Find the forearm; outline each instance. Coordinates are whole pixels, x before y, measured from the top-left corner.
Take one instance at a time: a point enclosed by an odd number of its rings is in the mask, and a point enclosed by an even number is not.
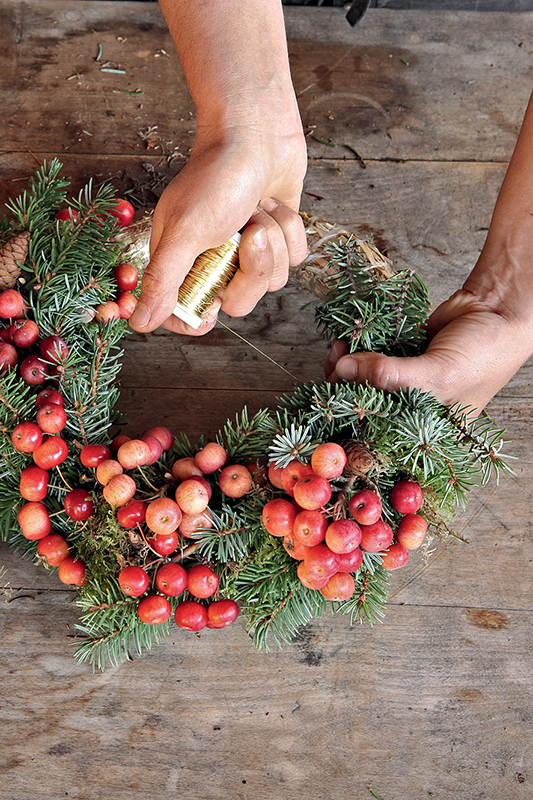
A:
[[[268,118],[274,122],[278,113],[286,120],[292,118],[296,130],[299,124],[298,112],[291,81],[282,8],[280,0],[171,0],[160,0],[160,5],[175,43],[197,110],[199,131],[203,131],[205,127],[222,132],[240,126],[251,128],[264,122],[265,107],[269,108]]]

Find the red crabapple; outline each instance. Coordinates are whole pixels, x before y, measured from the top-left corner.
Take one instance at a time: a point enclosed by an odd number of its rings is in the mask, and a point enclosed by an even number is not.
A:
[[[60,432],[66,426],[67,420],[67,415],[63,407],[55,403],[49,403],[41,405],[37,412],[36,419],[37,423],[43,432],[52,434]]]
[[[417,549],[423,542],[425,538],[428,526],[426,520],[422,517],[414,513],[410,513],[403,516],[396,531],[396,541],[408,549]]]
[[[80,459],[83,466],[90,468],[97,468],[100,463],[111,458],[111,452],[109,448],[101,444],[90,444],[84,446],[80,452]]]
[[[172,477],[177,480],[184,480],[195,475],[201,477],[202,477],[202,473],[195,461],[193,457],[185,457],[175,461],[171,469]]]
[[[151,457],[151,453],[149,445],[145,442],[139,439],[131,439],[121,445],[117,452],[117,459],[125,470],[130,470],[143,465],[147,464]]]
[[[48,388],[40,391],[37,395],[35,399],[35,406],[39,407],[45,404],[51,403],[55,403],[64,407],[64,398],[57,390]]]
[[[338,572],[349,572],[351,573],[356,572],[360,568],[363,561],[363,552],[359,546],[346,554],[340,554],[340,559],[338,568]]]
[[[17,291],[13,289],[8,289],[0,293],[0,317],[5,318],[13,318],[18,316],[23,311],[24,305],[24,300],[21,294]]]
[[[291,534],[287,534],[283,539],[283,546],[287,553],[293,558],[297,560],[303,560],[309,548]]]
[[[186,538],[194,538],[196,533],[200,533],[213,527],[213,521],[207,510],[196,514],[183,514],[178,530],[181,535]]]
[[[181,565],[173,563],[166,563],[159,568],[156,575],[156,584],[158,589],[167,596],[172,597],[178,596],[184,592],[187,587],[187,574],[185,570]]]
[[[70,554],[70,548],[67,542],[61,535],[52,533],[38,541],[37,551],[40,556],[45,559],[49,566],[54,567],[59,566]]]
[[[349,511],[353,518],[360,524],[369,525],[375,523],[381,518],[382,512],[382,504],[378,495],[373,491],[366,489],[356,492],[350,499],[348,505]]]
[[[15,426],[11,435],[12,442],[16,449],[25,453],[33,453],[42,443],[42,432],[40,428],[36,423],[29,421],[23,421]]]
[[[394,509],[402,514],[413,513],[417,511],[422,505],[423,501],[423,495],[421,487],[417,482],[408,480],[401,480],[392,487],[391,494],[391,503]]]
[[[149,446],[150,450],[150,459],[146,463],[147,467],[157,462],[161,457],[163,453],[163,449],[160,441],[154,437],[149,435],[143,435],[142,440]]]
[[[317,590],[321,589],[328,581],[331,576],[330,574],[318,574],[314,571],[310,570],[306,563],[305,559],[299,563],[297,570],[297,574],[300,581],[303,585],[310,589]]]
[[[283,489],[282,479],[283,469],[282,467],[276,467],[275,463],[272,462],[268,468],[268,478],[271,484],[277,488]]]
[[[132,438],[124,434],[115,436],[110,444],[110,448],[113,452],[117,452],[121,445],[128,441]]]
[[[315,510],[324,506],[328,503],[331,498],[332,491],[328,480],[318,475],[311,473],[299,479],[293,487],[294,499],[302,508],[310,510]]]
[[[209,442],[195,455],[194,459],[197,465],[203,474],[211,474],[223,467],[227,459],[227,454],[225,449],[219,444],[215,442]]]
[[[120,319],[120,310],[118,305],[113,301],[109,300],[104,303],[98,304],[95,308],[95,315],[94,319],[98,322],[107,323],[112,320]]]
[[[221,490],[227,497],[238,498],[242,497],[249,492],[253,484],[253,480],[251,475],[246,466],[239,464],[225,467],[222,470],[219,477],[219,486]]]
[[[263,508],[262,513],[262,520],[267,532],[274,536],[283,537],[292,533],[294,523],[296,515],[296,511],[290,502],[281,498],[277,498],[267,502]]]
[[[35,465],[30,465],[22,470],[20,477],[19,488],[20,493],[23,498],[29,501],[39,501],[44,499],[47,495],[49,475],[47,471]]]
[[[355,582],[353,578],[349,573],[343,572],[338,572],[332,576],[321,590],[320,590],[326,599],[336,602],[347,600],[354,594],[355,588]]]
[[[324,514],[316,510],[303,510],[296,515],[293,526],[293,535],[296,540],[309,547],[314,546],[323,542],[328,528],[328,523]]]
[[[36,386],[45,382],[49,376],[49,371],[48,366],[42,359],[35,355],[29,355],[20,363],[20,375],[23,381],[29,385]]]
[[[22,348],[30,347],[38,340],[40,333],[39,327],[33,320],[27,319],[20,319],[13,322],[11,326],[11,339],[14,346],[18,348]]]
[[[176,502],[167,497],[160,497],[148,503],[146,510],[146,524],[151,531],[157,534],[167,534],[176,531],[182,519],[182,510]]]
[[[142,501],[137,499],[133,499],[117,509],[117,520],[121,526],[127,529],[132,529],[145,520],[146,514],[146,504]]]
[[[231,624],[237,619],[240,610],[238,605],[234,600],[228,599],[222,599],[210,603],[207,609],[208,620],[207,627],[211,628],[220,629]]]
[[[281,477],[282,487],[287,494],[294,497],[294,487],[298,480],[313,472],[311,465],[303,463],[294,458],[284,469]]]
[[[330,549],[339,554],[349,553],[361,544],[362,536],[362,532],[360,527],[355,521],[347,519],[339,519],[332,522],[329,526],[326,532],[325,539],[327,545]]]
[[[311,467],[315,473],[329,480],[339,477],[343,473],[347,458],[345,451],[341,446],[333,442],[326,442],[318,446],[313,452],[311,458]]]
[[[388,570],[392,570],[400,568],[404,566],[409,562],[410,556],[409,550],[401,544],[397,543],[391,545],[388,550],[383,556],[382,567]]]
[[[68,443],[58,435],[51,435],[41,443],[42,444],[33,451],[33,461],[39,466],[44,469],[50,469],[63,463],[68,458]]]
[[[219,582],[218,575],[205,564],[196,564],[187,569],[187,587],[189,592],[195,597],[202,599],[212,596],[217,590]]]
[[[76,521],[82,521],[87,519],[93,515],[94,511],[94,504],[90,493],[86,490],[82,488],[77,488],[67,493],[64,500],[64,508],[67,515],[72,519]]]
[[[129,319],[132,315],[138,301],[133,293],[127,291],[125,292],[120,292],[115,299],[116,305],[118,306],[121,319]]]
[[[43,359],[56,363],[63,363],[67,358],[69,350],[65,341],[60,336],[53,334],[42,339],[39,345],[40,354]]]
[[[368,552],[379,552],[389,547],[393,540],[393,531],[389,524],[381,520],[370,525],[361,525],[362,537],[361,544],[361,548]]]
[[[25,538],[32,540],[37,540],[43,538],[49,534],[51,530],[51,523],[48,511],[42,502],[34,501],[30,501],[23,505],[18,511],[17,518],[23,534]]]
[[[208,619],[208,613],[206,607],[196,601],[187,600],[179,603],[176,608],[175,615],[175,619],[176,623],[180,628],[192,631],[199,631],[206,627]]]
[[[127,291],[129,292],[136,288],[138,284],[138,272],[135,266],[130,263],[121,263],[115,267],[114,274],[118,289],[122,292]]]
[[[150,580],[148,573],[140,566],[125,566],[120,572],[118,578],[118,582],[122,590],[126,595],[134,597],[139,597],[145,593],[149,586]]]
[[[319,576],[331,576],[337,571],[340,559],[338,554],[333,552],[327,545],[322,543],[309,548],[309,550],[304,560],[306,566],[310,573]]]
[[[192,477],[184,480],[176,489],[175,499],[181,509],[184,513],[191,514],[199,513],[205,510],[209,502],[209,494],[205,487],[198,481]]]
[[[74,209],[69,207],[60,210],[55,216],[55,219],[59,221],[67,221],[73,223],[78,223],[78,212]]]
[[[117,507],[123,506],[132,499],[137,489],[136,485],[131,476],[120,474],[110,479],[103,489],[103,495],[106,501],[111,505]]]
[[[160,624],[167,621],[170,617],[172,612],[172,608],[170,603],[167,598],[160,595],[150,595],[141,599],[138,606],[137,611],[139,618],[144,622],[151,625]]]
[[[12,344],[2,341],[0,344],[0,375],[9,369],[15,367],[18,361],[18,354],[16,349]]]
[[[158,554],[163,556],[167,556],[175,552],[179,544],[179,536],[176,530],[166,533],[158,533],[147,539],[147,543],[152,550]]]
[[[104,486],[107,485],[112,478],[123,473],[123,467],[119,462],[113,459],[106,459],[100,462],[96,468],[96,477],[99,483]]]
[[[84,584],[86,580],[86,567],[83,561],[74,558],[69,556],[63,560],[59,566],[58,572],[58,576],[61,581],[66,584],[79,586]]]
[[[122,198],[117,200],[116,205],[107,212],[117,220],[116,224],[126,228],[132,221],[135,213],[133,205],[128,201]]]

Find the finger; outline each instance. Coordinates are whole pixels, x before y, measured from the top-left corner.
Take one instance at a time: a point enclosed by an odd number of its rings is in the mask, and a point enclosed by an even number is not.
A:
[[[348,353],[348,347],[347,343],[341,340],[339,340],[334,342],[324,364],[324,370],[327,381],[331,375],[334,371],[339,358],[340,358]]]
[[[359,353],[343,356],[337,362],[332,377],[338,379],[361,383],[368,383],[376,388],[388,391],[396,391],[401,388],[417,388],[434,393],[440,401],[445,402],[445,397],[438,397],[441,388],[438,376],[443,367],[436,356],[426,354],[416,357],[391,357],[376,353]],[[453,377],[448,374],[447,378]]]
[[[179,334],[198,337],[207,333],[214,328],[217,322],[219,312],[221,305],[221,298],[216,298],[213,303],[202,315],[202,321],[199,327],[195,329],[173,314],[162,323],[162,327],[168,330]]]
[[[295,266],[301,263],[307,254],[307,237],[303,220],[299,213],[288,206],[273,198],[266,198],[260,202],[260,207],[270,215],[277,223],[283,232],[289,257],[289,266]]]
[[[288,258],[281,231],[275,222],[263,220],[269,229],[257,221],[244,228],[239,249],[239,269],[222,294],[223,298],[222,308],[228,315],[237,317],[244,316],[252,310],[263,295],[269,290],[276,257],[284,260],[288,264]]]

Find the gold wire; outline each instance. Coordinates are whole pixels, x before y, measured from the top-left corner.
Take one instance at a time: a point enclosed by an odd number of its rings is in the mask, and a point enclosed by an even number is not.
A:
[[[220,246],[206,251],[198,256],[179,290],[178,301],[188,312],[200,317],[212,303],[219,293],[229,282],[239,267],[238,252],[238,242],[234,237]]]

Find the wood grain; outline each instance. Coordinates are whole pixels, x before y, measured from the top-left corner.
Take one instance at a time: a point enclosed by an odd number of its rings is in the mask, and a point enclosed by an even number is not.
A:
[[[439,543],[427,562],[417,553],[408,567],[391,575],[390,604],[383,625],[350,628],[347,619],[332,617],[308,625],[291,645],[268,653],[255,651],[241,624],[196,636],[178,630],[146,656],[97,675],[73,661],[70,650],[77,616],[64,585],[2,544],[0,590],[0,795],[3,800],[94,800],[186,797],[192,800],[296,800],[366,800],[372,790],[384,800],[530,800],[533,775],[531,744],[532,503],[533,489],[531,364],[527,364],[490,404],[491,416],[508,431],[517,474],[477,490],[453,525],[470,543]],[[343,9],[285,8],[293,74],[309,142],[310,161],[302,207],[369,236],[402,267],[415,268],[428,283],[434,305],[460,286],[478,256],[531,87],[531,14],[393,11],[372,8],[354,31],[345,23]],[[157,3],[59,0],[37,3],[0,0],[0,202],[22,190],[38,161],[60,156],[75,193],[90,179],[111,182],[149,207],[185,161],[194,140],[194,110]],[[158,423],[196,436],[211,435],[246,404],[253,411],[274,403],[277,395],[292,388],[294,379],[222,327],[199,339],[174,336],[161,329],[149,336],[126,337],[120,404],[136,433]],[[315,335],[309,294],[292,286],[264,299],[247,318],[223,320],[300,380],[320,379],[327,346]],[[99,43],[103,57],[125,69],[125,74],[100,72]]]

